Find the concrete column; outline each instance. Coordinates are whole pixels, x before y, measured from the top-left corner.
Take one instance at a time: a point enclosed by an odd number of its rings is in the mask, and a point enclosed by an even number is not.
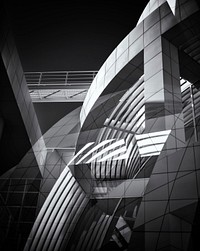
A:
[[[146,125],[145,132],[153,132],[165,130],[172,130],[170,136],[170,144],[169,148],[175,148],[183,146],[185,141],[185,137],[183,117],[182,110],[182,102],[180,84],[180,77],[179,66],[178,49],[168,41],[161,36],[159,36],[144,47],[144,70],[145,92]]]

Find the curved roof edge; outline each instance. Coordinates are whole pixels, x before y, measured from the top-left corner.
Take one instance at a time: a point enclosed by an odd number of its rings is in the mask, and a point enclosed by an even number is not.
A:
[[[143,40],[144,32],[144,26],[143,24],[145,19],[154,11],[167,2],[168,5],[171,9],[171,13],[174,18],[172,22],[168,22],[166,28],[160,31],[160,36],[169,29],[173,27],[178,22],[180,22],[189,15],[194,12],[194,7],[185,14],[184,18],[177,18],[174,16],[176,4],[177,4],[177,0],[150,0],[143,12],[136,26],[121,42],[113,51],[103,64],[93,81],[89,89],[83,104],[80,114],[80,118],[81,128],[84,123],[88,115],[96,101],[108,85],[128,63],[140,53],[144,48],[144,38]],[[196,2],[196,0],[192,0],[191,2]]]
[[[143,50],[144,46],[143,37],[143,22],[134,28],[121,42],[113,51],[109,56],[100,69],[93,81],[89,89],[83,104],[80,116],[81,127],[82,126],[86,118],[96,101],[103,91],[108,85],[113,78],[122,70],[124,66],[128,64],[139,52]]]
[[[148,4],[146,6],[138,21],[137,26],[140,23],[147,17],[155,10],[161,6],[161,5],[167,1],[169,3],[176,2],[176,0],[150,0]]]
[[[142,21],[138,22],[136,26],[120,43],[113,51],[109,56],[101,67],[99,71],[93,81],[89,89],[83,104],[80,114],[80,122],[82,126],[86,118],[94,104],[103,91],[117,73],[135,56],[143,49],[143,39],[139,39],[143,33],[143,27],[139,24],[143,22]],[[164,2],[167,0],[152,0],[147,4],[146,9],[150,2]],[[138,50],[132,49],[133,53],[131,53],[131,49],[133,46],[140,47]],[[139,21],[142,18],[140,17]],[[135,53],[135,55],[132,54]]]

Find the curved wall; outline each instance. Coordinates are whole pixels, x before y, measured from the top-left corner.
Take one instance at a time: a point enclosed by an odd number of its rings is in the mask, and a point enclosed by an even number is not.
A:
[[[193,1],[182,0],[178,1],[162,1],[156,0],[149,3],[136,27],[119,45],[112,53],[102,67],[91,85],[81,111],[80,117],[82,129],[80,133],[81,141],[77,140],[75,160],[74,164],[66,167],[54,186],[41,210],[35,223],[26,246],[25,250],[63,250],[67,247],[78,250],[95,250],[100,250],[113,242],[122,249],[135,250],[170,250],[174,247],[179,250],[184,250],[190,247],[189,238],[193,238],[192,232],[195,227],[194,220],[199,210],[199,160],[198,156],[199,146],[199,108],[198,104],[199,92],[197,85],[193,84],[191,102],[188,106],[189,97],[187,87],[183,92],[180,82],[180,76],[184,73],[179,70],[186,61],[179,61],[179,56],[185,43],[192,45],[194,35],[198,41],[199,31],[199,10]],[[91,218],[86,211],[89,200],[95,212],[95,205],[99,206],[99,217]],[[84,226],[80,223],[82,231],[77,232],[80,237],[79,242],[74,243],[76,224],[82,220],[87,223],[87,218],[91,225]],[[112,98],[119,91],[120,81],[129,79],[128,84],[112,103],[108,102],[108,97]],[[187,124],[193,122],[191,135],[186,137]],[[140,184],[142,188],[140,193],[136,193],[138,186],[131,186],[134,182]],[[101,120],[97,121],[100,116],[100,112],[105,113]],[[126,233],[121,231],[120,224],[126,229]],[[106,204],[100,203],[104,198],[108,200]],[[196,56],[188,53],[191,58],[196,60]],[[127,183],[122,180],[127,178],[131,179]],[[129,148],[129,159],[125,158]],[[103,231],[103,241],[99,235]],[[127,193],[130,200],[127,204]],[[118,201],[113,204],[114,197]],[[177,2],[176,9],[172,8]],[[193,115],[187,113],[189,109]]]

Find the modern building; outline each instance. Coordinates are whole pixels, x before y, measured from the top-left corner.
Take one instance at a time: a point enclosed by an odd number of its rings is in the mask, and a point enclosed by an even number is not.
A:
[[[100,251],[111,250],[143,250],[147,251],[162,250],[199,250],[198,234],[200,229],[200,90],[200,3],[196,0],[150,0],[135,27],[112,52],[98,72],[76,73],[70,72],[50,73],[24,73],[9,28],[4,25],[2,29],[0,79],[2,87],[0,97],[0,146],[3,165],[0,178],[1,224],[1,236],[0,240],[1,250],[43,251],[72,250]],[[40,97],[51,102],[51,98],[61,99],[65,98],[84,99],[83,104],[67,114],[42,135],[33,104]],[[84,81],[86,75],[87,83],[81,90],[73,86],[76,74]],[[48,87],[59,79],[57,89]],[[71,88],[62,87],[70,81]],[[17,147],[19,142],[23,144],[23,148]],[[73,87],[76,92],[71,94]]]

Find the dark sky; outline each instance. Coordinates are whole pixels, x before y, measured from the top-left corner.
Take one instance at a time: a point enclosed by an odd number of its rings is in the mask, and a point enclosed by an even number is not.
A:
[[[116,1],[71,1],[29,1],[23,2],[17,1],[5,0],[12,25],[19,54],[23,65],[24,71],[74,70],[98,70],[112,51],[119,43],[135,26],[148,0]]]

